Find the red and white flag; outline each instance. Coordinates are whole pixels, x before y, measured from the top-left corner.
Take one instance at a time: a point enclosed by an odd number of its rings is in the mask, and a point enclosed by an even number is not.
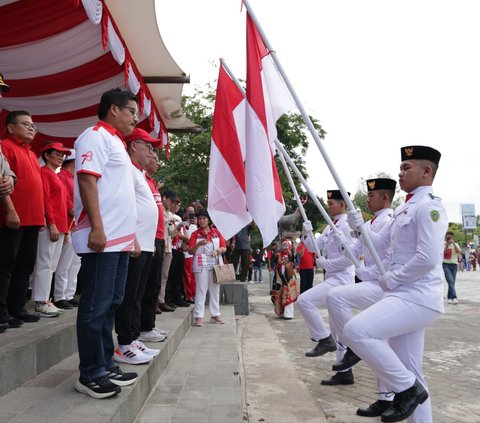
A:
[[[245,170],[244,166],[245,154],[245,138],[244,134],[245,118],[245,99],[243,94],[222,66],[220,66],[212,128],[212,135],[209,170],[208,191],[208,210],[210,217],[225,239],[229,239],[251,222],[252,218],[246,207],[245,180]]]
[[[247,12],[247,85],[246,94],[247,98],[246,117],[246,182],[247,206],[262,235],[264,246],[268,246],[278,233],[277,222],[285,212],[285,207],[279,178],[274,158],[275,150],[274,143],[277,137],[276,122],[281,115],[294,108],[295,104],[277,68],[250,15]]]

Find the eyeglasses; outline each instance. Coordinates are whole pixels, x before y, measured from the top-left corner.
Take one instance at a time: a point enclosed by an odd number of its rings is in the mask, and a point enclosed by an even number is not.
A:
[[[150,152],[153,152],[154,150],[153,145],[150,143],[148,143],[138,140],[133,141],[138,144],[140,144],[146,146],[148,148]]]
[[[127,109],[131,112],[132,116],[137,116],[138,114],[138,113],[137,109],[136,109],[132,107],[127,106],[115,105],[118,107],[122,109]]]
[[[28,129],[32,129],[35,133],[37,130],[37,128],[35,124],[25,121],[21,122],[13,122],[13,124],[19,124],[23,126]]]

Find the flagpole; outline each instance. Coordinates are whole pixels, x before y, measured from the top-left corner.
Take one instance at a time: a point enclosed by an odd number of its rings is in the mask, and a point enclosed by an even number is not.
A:
[[[265,33],[252,9],[248,0],[242,0],[260,35],[272,58],[283,80],[299,110],[301,115],[321,153],[325,162],[341,193],[347,206],[350,211],[355,211],[355,207],[336,171],[331,161],[311,120],[286,74],[274,50],[268,40]],[[375,262],[381,274],[385,273],[384,267],[372,243],[368,233],[363,225],[360,229],[363,239]]]
[[[305,188],[310,197],[313,201],[331,229],[335,232],[339,231],[322,205],[315,194],[312,191],[307,182],[301,173],[284,148],[278,140],[276,140],[275,143],[281,154],[287,161],[289,165],[300,180],[302,184]],[[348,243],[344,243],[342,246],[348,258],[352,261],[357,269],[360,265],[357,258],[351,249]]]

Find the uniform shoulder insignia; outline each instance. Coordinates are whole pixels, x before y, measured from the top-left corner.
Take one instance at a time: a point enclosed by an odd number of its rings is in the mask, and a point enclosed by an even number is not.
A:
[[[437,210],[433,210],[430,212],[430,216],[432,220],[432,221],[437,222],[440,218],[440,212]]]
[[[436,196],[431,193],[429,193],[430,198],[436,200],[441,201],[441,198]]]

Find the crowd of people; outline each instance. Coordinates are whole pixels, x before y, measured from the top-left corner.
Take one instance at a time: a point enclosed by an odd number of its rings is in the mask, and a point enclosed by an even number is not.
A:
[[[105,398],[118,394],[122,387],[136,382],[137,373],[123,373],[118,363],[141,364],[150,362],[161,350],[147,347],[143,342],[163,342],[170,334],[156,325],[159,314],[174,312],[177,307],[194,307],[195,326],[203,326],[205,295],[210,292],[211,323],[224,324],[219,307],[219,285],[214,283],[213,266],[219,263],[226,250],[225,240],[213,226],[206,209],[196,200],[183,208],[175,190],[163,189],[163,182],[154,179],[159,166],[157,151],[162,142],[136,126],[138,119],[138,98],[128,90],[112,89],[103,94],[99,103],[97,124],[80,134],[71,150],[55,140],[47,142],[41,147],[40,158],[29,148],[36,134],[36,127],[29,112],[24,110],[10,111],[6,118],[6,133],[1,141],[0,166],[0,332],[37,322],[42,318],[57,318],[77,306],[77,333],[80,377],[75,389],[94,398]],[[0,76],[0,93],[8,92],[9,88]],[[30,294],[35,309],[26,309]]]

